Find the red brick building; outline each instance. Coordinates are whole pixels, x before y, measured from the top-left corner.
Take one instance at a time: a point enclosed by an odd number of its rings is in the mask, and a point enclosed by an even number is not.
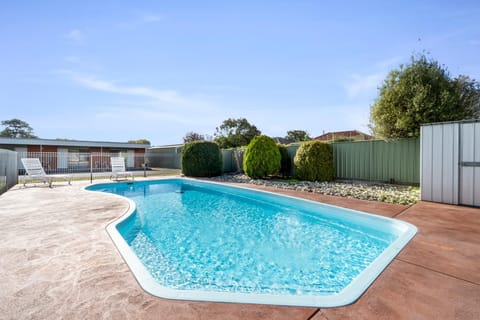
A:
[[[19,159],[23,157],[31,157],[40,158],[44,167],[46,170],[69,169],[76,169],[80,170],[90,168],[97,169],[110,167],[110,156],[123,156],[126,160],[126,166],[129,168],[140,168],[144,161],[145,150],[151,146],[147,144],[141,144],[117,142],[88,141],[70,140],[36,139],[8,138],[0,138],[0,149],[12,150],[17,152]],[[20,161],[19,162],[19,168],[22,168]]]

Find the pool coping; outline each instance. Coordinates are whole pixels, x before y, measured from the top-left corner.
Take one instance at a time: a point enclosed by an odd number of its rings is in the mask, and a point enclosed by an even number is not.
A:
[[[166,177],[147,181],[176,180],[183,180],[230,187],[245,190],[252,192],[271,194],[277,197],[283,197],[298,200],[320,206],[339,208],[355,215],[359,214],[370,219],[382,220],[386,223],[393,224],[397,228],[401,227],[406,230],[383,252],[349,284],[339,293],[327,295],[289,295],[242,293],[173,289],[162,285],[155,280],[118,231],[116,226],[131,216],[136,211],[136,206],[133,200],[116,194],[108,193],[108,194],[125,200],[130,204],[127,212],[107,225],[106,230],[112,241],[142,289],[154,296],[169,299],[220,302],[296,306],[326,308],[346,306],[353,303],[360,298],[363,294],[415,235],[418,230],[416,226],[404,221],[356,210],[340,207],[311,200],[273,192],[228,184],[182,177]],[[118,182],[100,182],[93,185],[115,184]],[[99,192],[88,190],[92,185],[83,187],[86,192]]]

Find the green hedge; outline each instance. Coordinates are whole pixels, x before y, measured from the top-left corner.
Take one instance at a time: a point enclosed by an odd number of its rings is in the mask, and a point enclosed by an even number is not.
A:
[[[261,135],[263,136],[257,136],[252,139],[246,150],[243,163],[244,172],[251,178],[259,178],[278,173],[281,166],[281,157],[280,152],[274,140],[267,136]]]
[[[291,175],[291,159],[289,155],[288,151],[285,145],[279,144],[278,143],[278,147],[281,157],[281,165],[280,172],[279,172],[283,177],[287,177]]]
[[[333,181],[335,173],[333,158],[333,147],[329,144],[314,140],[302,143],[299,148],[295,156],[294,161],[295,171],[297,178],[304,180],[315,181]]]
[[[223,171],[222,155],[220,149],[216,143],[205,141],[196,141],[185,144],[182,150],[182,173],[187,176],[198,177],[209,177],[221,175]]]

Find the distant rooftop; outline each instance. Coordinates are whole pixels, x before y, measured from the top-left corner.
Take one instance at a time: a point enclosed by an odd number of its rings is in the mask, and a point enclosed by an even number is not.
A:
[[[151,146],[148,144],[140,144],[124,142],[118,142],[96,141],[73,140],[51,139],[25,138],[6,138],[0,137],[0,145],[14,145],[18,146],[25,145],[55,146],[85,147],[90,147],[129,148],[148,148]]]
[[[285,144],[285,145],[295,142],[293,141],[292,140],[281,137],[272,137],[272,138],[276,143]]]
[[[182,143],[180,144],[172,144],[168,145],[154,146],[148,148],[150,149],[161,149],[178,148],[182,147],[185,145]]]
[[[328,141],[340,139],[364,140],[369,140],[374,139],[374,137],[370,135],[357,130],[350,130],[348,131],[344,131],[330,132],[326,133],[314,138],[316,140],[324,141]]]

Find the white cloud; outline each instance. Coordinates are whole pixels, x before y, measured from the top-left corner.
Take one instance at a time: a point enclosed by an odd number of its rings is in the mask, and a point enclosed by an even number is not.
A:
[[[386,75],[383,71],[378,73],[375,73],[367,75],[363,75],[355,74],[351,75],[349,81],[345,86],[347,93],[348,97],[351,99],[357,98],[361,96],[368,96],[374,93],[381,84]]]
[[[67,33],[66,37],[72,44],[81,45],[85,43],[86,37],[85,33],[82,31],[78,29],[72,29]]]
[[[189,96],[181,94],[176,90],[168,89],[159,89],[143,86],[120,85],[112,81],[100,79],[97,76],[80,73],[68,70],[62,70],[58,73],[66,75],[74,82],[82,87],[102,92],[110,93],[115,95],[116,106],[105,108],[102,114],[108,113],[109,115],[119,112],[125,115],[127,109],[134,110],[137,116],[144,115],[145,119],[161,117],[164,121],[166,119],[173,122],[185,124],[192,123],[205,122],[209,123],[220,114],[219,109],[216,105],[204,97],[191,95]]]
[[[379,61],[372,66],[373,73],[365,74],[361,74],[355,73],[350,75],[345,86],[348,98],[358,100],[362,98],[370,99],[376,96],[378,87],[380,87],[383,81],[386,77],[389,71],[398,67],[405,59],[405,57],[399,56],[395,56],[390,58]]]
[[[398,67],[402,61],[403,62],[405,59],[405,57],[401,56],[396,56],[378,62],[374,65],[378,68],[383,70],[386,69],[390,69]]]
[[[142,18],[143,22],[147,23],[151,23],[156,22],[162,20],[162,16],[156,14],[148,13],[147,13],[142,16]]]
[[[123,21],[117,24],[116,26],[123,29],[135,29],[144,25],[156,23],[164,19],[165,18],[161,15],[155,13],[149,12],[137,12],[133,18],[126,19]]]
[[[110,81],[100,80],[94,76],[75,73],[75,72],[66,71],[71,77],[72,80],[84,87],[100,91],[126,95],[136,96],[154,99],[160,102],[176,104],[186,104],[188,100],[182,97],[174,90],[160,90],[147,87],[125,86],[118,85]]]

